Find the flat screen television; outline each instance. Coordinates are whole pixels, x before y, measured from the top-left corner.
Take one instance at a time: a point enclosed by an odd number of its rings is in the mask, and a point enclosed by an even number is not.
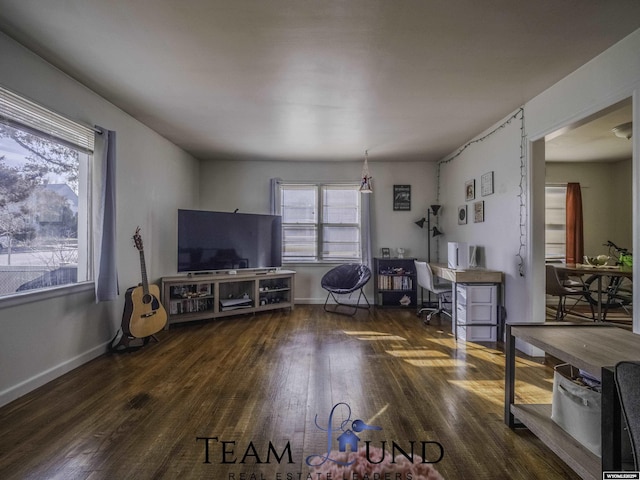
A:
[[[178,272],[204,272],[222,270],[273,268],[280,267],[282,263],[282,223],[280,215],[267,215],[178,209]]]

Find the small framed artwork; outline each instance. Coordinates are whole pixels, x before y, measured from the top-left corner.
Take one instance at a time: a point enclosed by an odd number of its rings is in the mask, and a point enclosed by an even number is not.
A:
[[[458,225],[462,225],[467,223],[467,205],[463,205],[458,207]]]
[[[381,257],[384,258],[390,258],[390,248],[386,247],[382,247],[381,250]]]
[[[474,210],[474,223],[479,223],[484,222],[484,201],[478,201],[480,202],[476,202],[473,204]]]
[[[393,211],[407,211],[411,210],[411,185],[393,185]]]
[[[481,195],[484,196],[490,195],[494,193],[494,172],[492,171],[486,173],[481,176]]]
[[[465,200],[467,201],[474,200],[475,198],[475,179],[473,179],[466,182],[465,183]]]

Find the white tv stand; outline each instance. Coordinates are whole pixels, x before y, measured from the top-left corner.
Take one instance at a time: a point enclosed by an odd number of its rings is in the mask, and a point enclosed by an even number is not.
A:
[[[294,309],[294,281],[295,271],[285,270],[255,269],[257,270],[237,270],[233,275],[228,271],[220,271],[203,274],[188,274],[164,277],[161,280],[162,302],[168,316],[167,329],[172,324],[287,308]]]

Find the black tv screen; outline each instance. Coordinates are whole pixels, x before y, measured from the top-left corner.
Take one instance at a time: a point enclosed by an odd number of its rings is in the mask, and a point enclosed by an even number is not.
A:
[[[178,272],[199,272],[230,269],[229,270],[252,268],[271,268],[280,267],[282,262],[282,216],[193,210],[179,210],[178,212]]]

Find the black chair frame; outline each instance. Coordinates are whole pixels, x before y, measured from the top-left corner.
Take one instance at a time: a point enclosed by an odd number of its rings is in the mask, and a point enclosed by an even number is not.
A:
[[[333,292],[329,292],[325,301],[324,310],[330,313],[336,313],[351,316],[353,316],[357,313],[358,309],[370,309],[370,304],[361,287],[356,304],[340,302],[336,297]],[[327,309],[328,301],[330,297],[333,298],[336,305],[333,309]],[[350,313],[338,311],[339,307],[350,307],[354,310]],[[366,305],[360,305],[360,298],[364,298]]]

